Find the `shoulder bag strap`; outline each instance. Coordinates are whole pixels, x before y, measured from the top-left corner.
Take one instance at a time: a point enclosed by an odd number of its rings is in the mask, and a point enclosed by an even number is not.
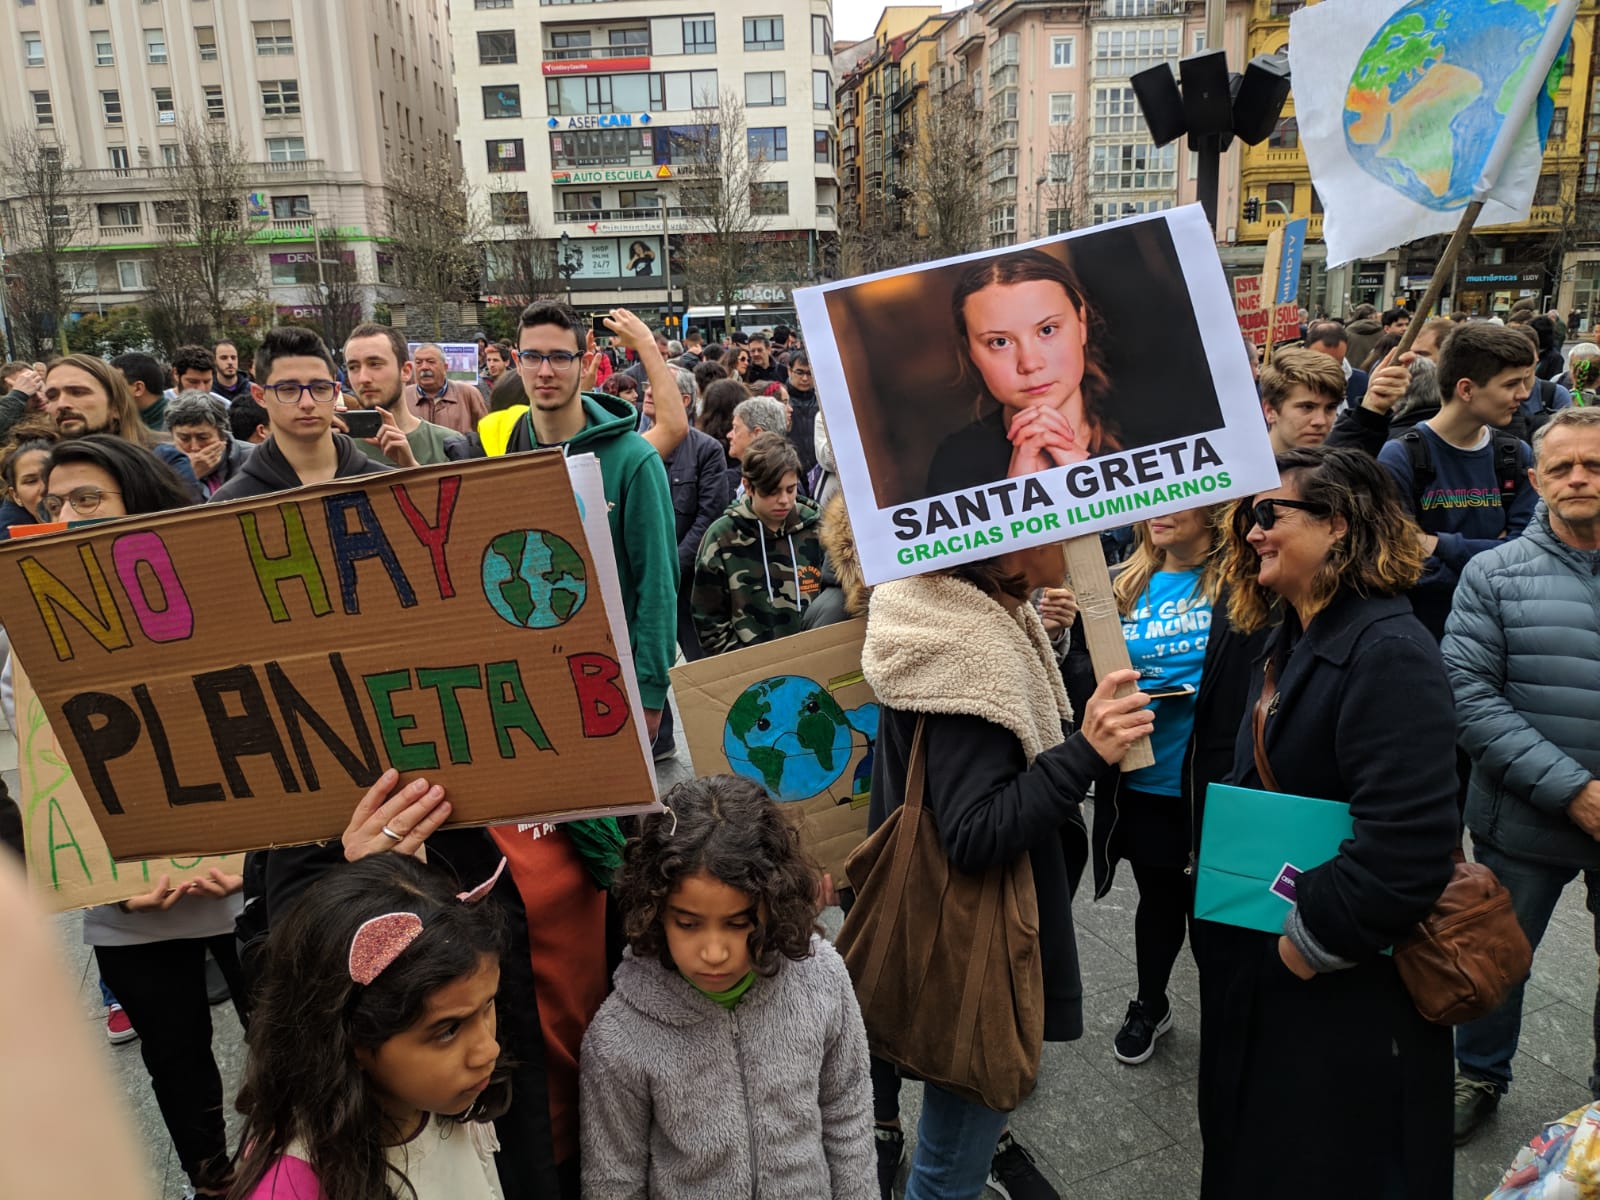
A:
[[[1262,688],[1253,711],[1253,744],[1255,765],[1263,787],[1270,791],[1279,791],[1278,785],[1264,746],[1266,721],[1277,693],[1274,664],[1269,656],[1265,665]]]
[[[901,812],[895,831],[889,866],[889,878],[883,901],[893,914],[885,924],[890,927],[872,939],[858,985],[858,994],[869,997],[875,993],[884,967],[891,938],[885,935],[897,924],[910,866],[914,855],[915,841],[923,814],[926,757],[924,744],[925,716],[919,712],[907,761],[905,790]]]

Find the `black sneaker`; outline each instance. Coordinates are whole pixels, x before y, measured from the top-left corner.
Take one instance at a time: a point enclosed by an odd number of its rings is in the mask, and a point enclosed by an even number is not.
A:
[[[877,1126],[874,1131],[878,1179],[882,1200],[891,1200],[893,1189],[903,1160],[905,1146],[904,1135],[902,1129]]]
[[[1140,1000],[1134,1000],[1129,1005],[1125,1019],[1114,1040],[1114,1055],[1120,1062],[1130,1065],[1142,1064],[1153,1055],[1156,1039],[1169,1030],[1172,1024],[1172,1013],[1170,1002],[1164,1000],[1164,1009],[1159,1016],[1153,1015]]]
[[[1496,1084],[1469,1078],[1458,1074],[1455,1080],[1454,1095],[1454,1145],[1461,1146],[1470,1141],[1480,1127],[1497,1109],[1500,1099],[1500,1093]]]
[[[1030,1152],[1018,1143],[1008,1131],[999,1138],[992,1164],[987,1186],[1008,1200],[1059,1200],[1059,1194],[1038,1169]]]

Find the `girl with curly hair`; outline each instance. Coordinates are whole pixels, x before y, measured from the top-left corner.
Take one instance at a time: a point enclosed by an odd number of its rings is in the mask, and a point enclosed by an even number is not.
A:
[[[583,1194],[594,1199],[758,1194],[773,1200],[877,1200],[867,1046],[862,1020],[844,963],[816,929],[819,877],[799,848],[797,834],[758,783],[727,775],[684,782],[664,797],[665,811],[645,819],[641,836],[629,841],[614,893],[629,945],[614,980],[615,987],[583,1038],[580,1086]]]

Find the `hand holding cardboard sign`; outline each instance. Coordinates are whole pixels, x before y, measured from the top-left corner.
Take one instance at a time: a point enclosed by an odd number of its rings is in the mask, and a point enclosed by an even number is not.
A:
[[[1079,608],[1075,594],[1069,587],[1044,588],[1040,596],[1039,611],[1045,630],[1053,637],[1062,630],[1071,626],[1077,618]]]
[[[235,894],[242,890],[244,882],[242,875],[226,873],[219,868],[212,867],[205,875],[192,880],[187,885],[190,895],[218,899],[222,899]]]
[[[1082,724],[1082,733],[1103,760],[1109,764],[1119,764],[1134,743],[1150,734],[1154,726],[1154,713],[1149,708],[1149,697],[1137,691],[1126,696],[1118,697],[1115,691],[1124,686],[1137,683],[1138,673],[1131,669],[1111,672],[1102,678],[1087,705]]]
[[[170,875],[162,875],[153,889],[149,892],[129,899],[120,903],[120,907],[126,912],[142,912],[165,911],[170,909],[188,894],[190,883],[186,882],[172,887]]]
[[[1408,352],[1395,363],[1393,353],[1372,371],[1361,406],[1371,411],[1386,414],[1404,397],[1410,386],[1410,364],[1416,360],[1416,354]]]
[[[431,785],[426,779],[416,779],[395,793],[400,774],[391,767],[383,773],[357,804],[342,838],[346,860],[353,862],[370,855],[387,852],[417,855],[428,837],[447,820],[452,808],[441,786]]]

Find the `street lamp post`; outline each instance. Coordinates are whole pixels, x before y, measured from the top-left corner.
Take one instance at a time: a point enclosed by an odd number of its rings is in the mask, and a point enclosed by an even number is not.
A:
[[[572,279],[578,269],[578,263],[569,233],[564,230],[559,236],[558,263],[558,270],[565,282],[568,306],[572,306]]]

